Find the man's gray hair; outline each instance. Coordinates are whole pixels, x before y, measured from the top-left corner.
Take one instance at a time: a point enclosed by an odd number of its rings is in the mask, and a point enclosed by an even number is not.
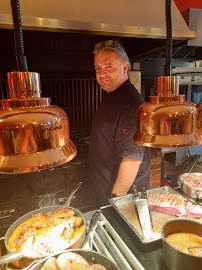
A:
[[[128,56],[125,50],[119,42],[114,40],[107,40],[109,41],[100,42],[102,43],[97,43],[94,48],[93,53],[95,55],[99,52],[109,51],[113,51],[116,52],[119,60],[124,63],[124,62],[128,62],[129,70],[130,72],[131,68],[131,64]]]

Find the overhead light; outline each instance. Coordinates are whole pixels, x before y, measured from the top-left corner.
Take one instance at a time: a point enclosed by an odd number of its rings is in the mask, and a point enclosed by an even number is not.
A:
[[[73,159],[77,153],[76,148],[70,139],[69,132],[69,124],[68,117],[65,111],[59,107],[51,105],[51,98],[41,98],[40,77],[38,73],[30,72],[12,72],[7,74],[10,97],[10,99],[5,99],[0,101],[0,116],[1,120],[0,125],[0,173],[22,173],[42,170],[54,167],[62,164]]]
[[[171,76],[172,41],[171,5],[171,0],[165,0],[166,8],[166,25],[167,29],[166,50],[165,76],[156,78],[155,84],[156,86],[156,96],[149,96],[149,102],[140,106],[137,111],[137,129],[133,137],[135,143],[151,147],[164,148],[186,147],[200,144],[202,141],[197,128],[197,108],[193,103],[186,101],[184,95],[179,95],[179,76]]]
[[[159,148],[163,147],[168,148],[193,146],[202,142],[202,141],[197,129],[197,108],[193,103],[186,101],[184,95],[179,95],[179,76],[165,76],[156,78],[156,86],[157,96],[149,96],[149,102],[140,106],[137,112],[137,130],[133,137],[135,143],[151,147],[155,147]]]
[[[19,4],[19,0],[11,0],[13,16],[16,55],[18,72],[11,72],[7,74],[10,99],[0,100],[0,173],[24,173],[43,170],[63,164],[71,160],[76,156],[77,152],[76,148],[70,139],[69,130],[69,123],[67,114],[64,110],[57,106],[51,105],[51,99],[41,97],[41,93],[40,74],[28,71],[22,38],[22,31]]]
[[[197,124],[198,132],[201,137],[202,140],[202,103],[197,104],[196,106],[198,110]]]

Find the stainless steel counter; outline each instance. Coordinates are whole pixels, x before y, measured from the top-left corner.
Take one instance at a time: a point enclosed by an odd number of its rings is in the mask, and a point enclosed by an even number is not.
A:
[[[161,244],[161,240],[156,243],[143,244],[138,237],[115,210],[112,206],[107,206],[102,208],[102,213],[101,220],[98,225],[94,238],[94,249],[100,252],[116,262],[120,270],[168,270],[168,269],[163,260],[162,255]],[[89,221],[94,211],[91,211],[84,214],[87,220]]]

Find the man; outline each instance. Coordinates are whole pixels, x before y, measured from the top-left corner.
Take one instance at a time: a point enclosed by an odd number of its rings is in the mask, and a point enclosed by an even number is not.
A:
[[[124,195],[131,190],[133,182],[139,191],[144,187],[148,189],[150,168],[150,149],[146,147],[135,144],[132,140],[133,135],[136,130],[136,112],[139,106],[144,103],[144,99],[130,82],[128,78],[128,72],[130,65],[128,57],[124,49],[117,41],[110,40],[105,42],[96,44],[93,52],[94,56],[94,65],[96,73],[96,78],[98,83],[105,92],[104,96],[98,110],[95,114],[92,124],[92,128],[90,136],[89,151],[90,180],[95,192],[98,207],[108,204],[108,198],[112,196],[119,196]]]

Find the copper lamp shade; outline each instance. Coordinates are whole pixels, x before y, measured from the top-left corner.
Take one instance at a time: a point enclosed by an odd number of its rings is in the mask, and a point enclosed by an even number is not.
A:
[[[179,95],[179,76],[165,76],[156,78],[156,86],[157,96],[149,96],[149,102],[140,106],[137,112],[137,130],[133,137],[135,143],[150,147],[166,148],[185,147],[200,144],[202,141],[197,129],[197,108],[193,103],[186,101],[184,95]]]
[[[0,173],[23,173],[43,170],[57,166],[73,159],[77,153],[76,148],[70,139],[69,132],[69,123],[67,114],[64,110],[57,106],[51,105],[51,101],[50,98],[41,98],[40,74],[32,72],[11,72],[7,74],[10,98],[11,99],[0,100]]]
[[[198,132],[201,137],[202,140],[202,103],[199,103],[196,105],[198,110],[197,124],[198,128]]]

